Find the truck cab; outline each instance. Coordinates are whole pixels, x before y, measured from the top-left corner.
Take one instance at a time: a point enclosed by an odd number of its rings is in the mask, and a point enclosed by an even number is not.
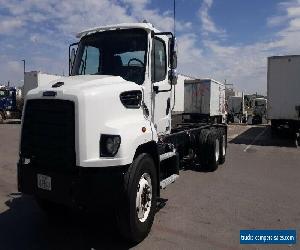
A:
[[[255,124],[261,124],[263,120],[263,118],[266,118],[267,108],[267,100],[266,98],[258,97],[253,100],[254,105],[253,106],[253,114],[252,123]]]
[[[18,165],[18,187],[21,192],[33,195],[42,209],[51,213],[53,205],[62,205],[73,209],[88,210],[108,209],[114,212],[121,235],[128,240],[138,242],[147,236],[151,228],[155,214],[157,197],[161,196],[159,191],[179,178],[179,167],[182,160],[195,159],[215,170],[217,166],[225,161],[227,134],[226,126],[203,124],[185,124],[171,130],[171,108],[172,89],[176,82],[176,72],[177,58],[175,48],[175,36],[170,32],[160,32],[149,23],[135,23],[98,27],[78,33],[79,42],[69,45],[69,77],[63,77],[29,91],[25,99],[20,148],[20,159]]]
[[[246,123],[248,119],[247,112],[246,110],[245,112],[244,95],[243,93],[242,96],[229,96],[228,99],[228,122],[230,122],[234,123],[236,119],[234,118],[237,118],[238,122],[241,123]]]
[[[3,86],[4,87],[0,87],[0,123],[4,122],[4,120],[9,119],[19,119],[21,115],[21,112],[18,107],[17,100],[17,89],[13,87],[9,87]]]

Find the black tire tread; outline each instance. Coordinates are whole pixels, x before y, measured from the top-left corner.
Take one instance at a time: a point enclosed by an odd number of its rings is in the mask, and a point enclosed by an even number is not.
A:
[[[216,138],[219,138],[219,133],[217,129],[211,128],[213,129],[204,129],[200,132],[199,139],[199,146],[197,150],[197,154],[199,158],[200,167],[207,171],[214,171],[217,169],[218,165],[218,161],[215,161],[215,142]]]
[[[225,163],[226,158],[227,146],[227,140],[226,133],[224,128],[220,128],[217,130],[219,130],[220,146],[220,152],[219,163],[220,165]],[[222,149],[224,142],[225,144],[225,154],[223,157],[222,153]],[[223,141],[223,135],[225,135],[225,141]]]

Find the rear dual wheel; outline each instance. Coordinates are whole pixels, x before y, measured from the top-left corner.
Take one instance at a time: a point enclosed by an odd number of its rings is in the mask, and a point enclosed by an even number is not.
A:
[[[223,164],[225,162],[226,152],[226,145],[227,143],[225,130],[220,128],[220,129],[203,130],[200,132],[199,141],[199,146],[197,150],[197,154],[199,161],[201,167],[208,171],[215,171],[218,167],[219,164]]]
[[[219,131],[220,145],[219,163],[220,165],[225,163],[226,156],[227,144],[227,137],[224,129],[220,129]]]

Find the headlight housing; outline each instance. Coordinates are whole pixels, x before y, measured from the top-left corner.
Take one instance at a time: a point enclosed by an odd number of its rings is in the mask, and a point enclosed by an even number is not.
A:
[[[121,137],[118,135],[112,135],[102,134],[100,140],[100,156],[103,157],[112,157],[116,155],[119,149],[121,142]]]

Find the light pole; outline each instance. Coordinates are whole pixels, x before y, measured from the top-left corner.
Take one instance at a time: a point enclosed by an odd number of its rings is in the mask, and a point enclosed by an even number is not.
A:
[[[23,76],[24,74],[23,79],[23,86],[25,83],[25,67],[26,63],[25,59],[21,60],[23,61]]]
[[[25,76],[25,67],[26,63],[25,59],[21,60],[23,61],[23,70]]]

